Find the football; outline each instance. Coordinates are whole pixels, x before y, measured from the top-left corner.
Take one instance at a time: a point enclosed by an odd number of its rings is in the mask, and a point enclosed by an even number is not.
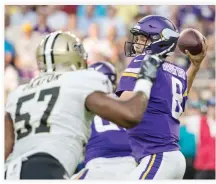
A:
[[[196,55],[200,53],[201,53],[202,49],[202,41],[204,40],[205,43],[205,37],[198,31],[194,29],[190,28],[187,29],[183,30],[180,34],[178,41],[178,46],[180,50],[184,53],[185,53],[185,50],[188,50],[192,55]]]

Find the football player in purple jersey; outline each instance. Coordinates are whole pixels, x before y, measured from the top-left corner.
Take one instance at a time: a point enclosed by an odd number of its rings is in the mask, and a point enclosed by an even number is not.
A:
[[[169,63],[166,59],[175,49],[179,35],[177,28],[170,20],[164,17],[156,15],[150,15],[141,19],[130,31],[133,37],[131,41],[125,43],[125,55],[134,57],[122,75],[119,84],[115,93],[122,99],[127,99],[134,95],[134,87],[137,80],[138,73],[141,66],[141,62],[146,54],[157,55],[165,62],[158,68],[156,80],[152,86],[148,105],[146,110],[139,125],[131,129],[127,130],[129,136],[129,140],[132,150],[132,154],[139,164],[129,177],[132,179],[182,179],[184,174],[186,165],[184,156],[180,153],[178,144],[179,138],[179,118],[184,110],[186,100],[196,74],[199,69],[200,65],[206,54],[207,46],[203,41],[203,52],[195,56],[191,55],[187,50],[186,52],[191,62],[191,64],[187,71],[186,71],[174,64],[175,61]]]
[[[85,155],[85,168],[79,173],[74,176],[73,175],[73,179],[92,179],[90,180],[97,179],[121,179],[123,175],[127,175],[131,173],[132,170],[136,168],[136,163],[135,159],[131,155],[131,148],[128,141],[128,136],[125,129],[119,126],[118,126],[111,122],[96,115],[91,126],[91,136],[86,146]],[[114,66],[110,63],[106,61],[100,61],[102,62],[97,62],[89,66],[89,69],[97,70],[107,76],[110,80],[113,86],[116,86],[117,80],[117,73]],[[117,97],[114,93],[112,97]]]

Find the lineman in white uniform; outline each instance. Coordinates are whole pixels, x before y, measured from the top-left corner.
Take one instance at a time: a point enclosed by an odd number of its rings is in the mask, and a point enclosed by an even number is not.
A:
[[[5,175],[6,179],[66,179],[72,176],[77,166],[83,151],[83,146],[88,139],[90,131],[90,124],[95,114],[114,122],[118,125],[127,128],[135,127],[139,122],[146,107],[153,80],[147,71],[151,66],[156,72],[161,60],[155,61],[151,63],[151,59],[147,58],[151,64],[141,70],[139,83],[137,83],[137,93],[130,100],[124,101],[115,100],[105,94],[112,92],[112,84],[106,76],[96,71],[91,71],[85,70],[87,55],[78,38],[67,32],[55,32],[48,35],[39,45],[36,53],[38,65],[41,71],[41,75],[28,83],[20,86],[14,91],[9,96],[6,107],[5,122],[5,160],[11,154],[5,165]]]

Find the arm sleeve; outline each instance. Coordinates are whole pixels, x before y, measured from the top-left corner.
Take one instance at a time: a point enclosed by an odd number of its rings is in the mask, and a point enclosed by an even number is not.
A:
[[[134,76],[125,76],[129,74],[130,73],[126,73],[124,72],[121,78],[118,86],[115,93],[116,93],[117,96],[121,96],[121,94],[125,91],[133,91],[137,78],[135,75],[137,74],[134,74]]]
[[[125,91],[133,91],[135,85],[137,80],[137,76],[140,70],[141,65],[144,55],[140,55],[136,57],[130,62],[130,63],[126,69],[123,73],[120,80],[119,84],[116,90],[116,94],[117,96],[121,96],[121,94]]]

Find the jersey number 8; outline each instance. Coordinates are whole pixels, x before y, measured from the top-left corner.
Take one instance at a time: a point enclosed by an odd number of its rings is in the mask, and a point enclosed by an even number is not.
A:
[[[178,119],[182,113],[183,111],[183,109],[181,105],[183,100],[182,87],[183,89],[182,84],[180,80],[174,77],[172,77],[172,96],[173,94],[172,101],[172,117],[175,117],[173,118]]]
[[[35,133],[48,132],[49,132],[50,128],[48,124],[47,125],[47,121],[56,102],[59,94],[59,91],[60,87],[56,87],[52,88],[43,90],[40,91],[39,97],[37,101],[39,102],[44,100],[46,96],[51,95],[50,101],[48,102],[47,107],[44,112],[40,120],[40,122],[39,126],[35,129]],[[21,114],[20,112],[21,108],[24,104],[26,102],[34,99],[35,95],[35,93],[33,93],[28,95],[27,95],[20,98],[19,99],[17,103],[16,111],[15,116],[15,123],[22,121],[24,121],[24,126],[22,127],[20,127],[16,130],[17,134],[17,140],[18,140],[28,135],[29,135],[32,130],[32,128],[30,124],[31,115],[28,113]]]

